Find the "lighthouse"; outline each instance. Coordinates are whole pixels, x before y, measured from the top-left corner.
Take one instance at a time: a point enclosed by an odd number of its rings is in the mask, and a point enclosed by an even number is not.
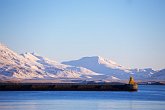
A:
[[[129,82],[129,84],[133,84],[132,85],[136,84],[136,83],[131,75]]]
[[[137,83],[135,82],[133,77],[131,75],[129,82],[130,87],[131,86],[133,90],[137,91],[138,87]]]

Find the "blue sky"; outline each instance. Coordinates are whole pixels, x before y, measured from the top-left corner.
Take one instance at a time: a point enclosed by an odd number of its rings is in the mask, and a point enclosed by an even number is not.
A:
[[[15,51],[19,53],[30,52],[35,52],[43,56],[59,61],[69,60],[73,59],[77,59],[84,56],[93,56],[98,55],[107,58],[111,59],[124,66],[134,68],[145,68],[150,67],[157,69],[165,68],[165,0],[0,0],[0,42],[6,45]]]

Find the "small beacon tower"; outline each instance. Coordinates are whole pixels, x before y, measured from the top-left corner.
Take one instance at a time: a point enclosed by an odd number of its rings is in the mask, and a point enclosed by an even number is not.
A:
[[[129,82],[129,84],[133,85],[137,84],[136,83],[131,75]]]

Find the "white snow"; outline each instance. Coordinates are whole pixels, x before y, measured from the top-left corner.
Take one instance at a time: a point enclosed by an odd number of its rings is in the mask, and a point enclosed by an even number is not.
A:
[[[154,71],[154,70],[150,68],[142,69],[136,69],[138,68],[134,69],[126,68],[123,66],[111,60],[103,58],[99,56],[95,56],[91,57],[84,57],[78,60],[75,60],[64,62],[61,63],[74,66],[78,66],[86,68],[93,71],[97,73],[101,73],[102,75],[106,75],[108,78],[109,76],[113,79],[116,78],[124,80],[129,79],[130,76],[134,76],[134,78],[140,80],[147,79],[151,78],[152,74],[153,74],[157,71]]]
[[[92,71],[82,67],[78,67],[66,65],[62,64],[52,60],[50,60],[47,58],[45,58],[34,53],[30,53],[20,54],[20,55],[14,52],[5,46],[1,44],[0,45],[0,75],[5,75],[5,76],[18,78],[27,79],[46,78],[77,78],[86,77],[86,78],[97,75],[101,75],[98,73],[96,73]]]
[[[83,78],[90,79],[101,79],[120,80],[124,80],[129,79],[130,76],[134,76],[135,79],[141,79],[139,80],[148,79],[161,79],[165,80],[165,75],[164,70],[162,71],[156,71],[151,68],[139,69],[138,68],[134,69],[126,68],[123,66],[111,60],[103,58],[104,57],[98,56],[88,57],[84,57],[78,60],[69,61],[61,63],[57,62],[41,56],[35,53],[30,53],[18,54],[2,44],[0,44],[0,79],[16,78],[21,79],[47,79],[51,78],[62,79],[79,79]]]

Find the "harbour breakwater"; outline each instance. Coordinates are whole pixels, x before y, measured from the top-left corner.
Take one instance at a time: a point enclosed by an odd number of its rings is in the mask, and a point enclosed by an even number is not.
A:
[[[102,83],[101,84],[97,83],[86,84],[80,83],[0,83],[0,91],[137,91],[138,89],[138,88],[137,84],[118,84]]]

